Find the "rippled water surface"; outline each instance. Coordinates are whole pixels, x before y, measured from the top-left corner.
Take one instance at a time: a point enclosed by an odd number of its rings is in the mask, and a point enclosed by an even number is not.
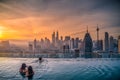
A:
[[[37,60],[37,58],[0,58],[0,80],[22,80],[22,78],[20,74],[19,73],[19,69],[22,63],[26,63],[28,65],[32,65],[35,73],[33,80],[120,80],[120,59],[49,59],[45,58],[43,63],[40,64]],[[25,80],[27,80],[26,78]]]

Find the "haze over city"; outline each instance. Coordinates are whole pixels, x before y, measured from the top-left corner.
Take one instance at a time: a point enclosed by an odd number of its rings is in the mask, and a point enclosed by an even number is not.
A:
[[[120,80],[120,0],[0,0],[0,80]]]
[[[51,41],[51,35],[53,31],[59,31],[60,35],[65,36],[67,35],[73,37],[78,37],[82,39],[83,39],[84,36],[86,31],[86,26],[88,26],[90,32],[93,39],[96,40],[96,32],[97,23],[100,29],[100,39],[103,39],[104,37],[104,33],[105,31],[110,32],[108,33],[116,38],[117,38],[120,33],[120,22],[119,24],[120,18],[120,12],[119,8],[120,8],[118,0],[92,0],[91,2],[88,0],[10,0],[4,1],[6,0],[0,0],[0,40],[10,40],[14,42],[23,42],[27,41],[32,40],[35,38],[40,39],[46,37],[48,37]]]

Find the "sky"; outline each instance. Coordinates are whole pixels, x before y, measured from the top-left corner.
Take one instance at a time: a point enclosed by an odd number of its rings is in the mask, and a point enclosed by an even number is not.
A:
[[[86,32],[86,26],[88,26],[89,32],[94,40],[96,39],[96,30],[97,24],[100,29],[99,34],[100,32],[100,39],[104,39],[104,32],[109,32],[109,35],[114,36],[116,39],[120,33],[120,4],[119,0],[0,0],[0,40],[6,40],[21,41],[32,40],[36,37],[39,41],[41,39],[39,38],[49,37],[47,38],[51,39],[51,35],[53,31],[59,31],[59,35],[66,36],[68,35],[72,37],[78,37],[82,39],[83,39]]]

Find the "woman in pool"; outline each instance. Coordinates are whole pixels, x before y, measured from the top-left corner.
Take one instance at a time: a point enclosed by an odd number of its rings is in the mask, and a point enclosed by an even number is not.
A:
[[[27,78],[28,76],[28,80],[32,80],[33,78],[34,72],[32,66],[29,66],[27,71],[26,74]]]
[[[25,78],[26,72],[26,67],[27,67],[25,63],[23,63],[19,71],[23,78],[24,76]]]

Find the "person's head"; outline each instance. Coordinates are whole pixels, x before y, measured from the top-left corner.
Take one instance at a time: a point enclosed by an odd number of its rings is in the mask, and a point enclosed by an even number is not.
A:
[[[32,66],[29,66],[28,68],[28,72],[33,72],[33,70]]]
[[[26,68],[26,64],[24,63],[22,63],[21,69],[25,69]]]
[[[39,60],[42,60],[42,57],[39,57]]]

